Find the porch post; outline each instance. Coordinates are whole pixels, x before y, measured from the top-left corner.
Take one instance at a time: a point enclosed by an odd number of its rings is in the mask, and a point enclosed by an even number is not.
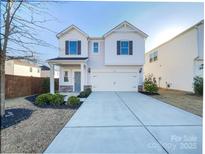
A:
[[[50,66],[50,93],[54,94],[54,65],[53,64],[49,64]]]
[[[85,90],[84,89],[84,82],[85,78],[84,71],[84,63],[81,63],[81,91]]]

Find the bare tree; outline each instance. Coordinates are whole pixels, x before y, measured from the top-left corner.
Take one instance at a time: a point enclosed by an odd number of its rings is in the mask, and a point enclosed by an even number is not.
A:
[[[1,3],[1,42],[0,65],[0,83],[1,87],[0,89],[1,115],[4,115],[5,111],[5,62],[7,54],[11,54],[23,56],[31,58],[35,57],[36,54],[38,54],[35,49],[36,46],[54,47],[45,41],[40,39],[39,38],[39,34],[42,30],[46,30],[50,32],[55,33],[49,29],[45,26],[41,26],[46,22],[54,19],[52,15],[50,15],[46,8],[43,7],[41,3],[37,2],[30,2],[22,0],[8,0]],[[53,19],[42,18],[45,14],[50,16]]]

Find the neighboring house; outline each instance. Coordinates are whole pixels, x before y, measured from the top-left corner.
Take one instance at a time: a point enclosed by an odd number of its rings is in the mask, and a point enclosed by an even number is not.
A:
[[[27,76],[40,77],[41,71],[40,67],[36,64],[28,60],[22,58],[18,58],[10,59],[8,57],[5,63],[5,74],[21,76]]]
[[[50,77],[50,68],[48,66],[42,65],[41,67],[40,65],[41,71],[41,77]]]
[[[145,61],[144,70],[145,76],[149,74],[153,74],[157,81],[159,86],[163,88],[168,88],[173,89],[193,92],[193,78],[196,76],[203,76],[203,62],[204,40],[204,20],[196,24],[175,37],[159,46],[153,49],[145,54]]]
[[[41,67],[40,65],[41,71],[41,77],[50,77],[50,68],[48,66],[44,65],[42,65]],[[54,74],[54,78],[59,78],[59,72],[56,68],[55,70]]]
[[[51,74],[53,74],[54,65],[58,65],[60,69],[59,84],[59,88],[60,92],[64,92],[81,91],[86,87],[92,87],[93,91],[138,91],[138,85],[141,85],[143,81],[143,71],[144,59],[145,43],[145,39],[148,35],[126,21],[125,21],[115,27],[101,37],[90,37],[84,32],[77,27],[72,25],[56,35],[59,41],[59,57],[48,60],[51,70]],[[54,81],[53,75],[49,78],[51,79],[50,86],[51,93],[55,92],[54,91]]]

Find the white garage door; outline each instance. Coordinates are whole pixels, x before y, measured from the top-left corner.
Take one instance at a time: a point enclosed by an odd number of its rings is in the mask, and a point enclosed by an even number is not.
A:
[[[117,72],[113,73],[109,72],[95,72],[91,74],[92,87],[93,91],[137,91],[138,83],[138,77],[137,73],[123,72]]]

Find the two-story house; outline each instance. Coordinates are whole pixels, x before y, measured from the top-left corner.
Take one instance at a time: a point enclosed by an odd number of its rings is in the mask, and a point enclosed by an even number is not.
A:
[[[37,77],[41,77],[41,70],[37,63],[34,62],[30,60],[26,59],[23,57],[13,57],[9,56],[6,58],[5,65],[5,74],[19,76],[28,76]]]
[[[48,60],[51,69],[50,84],[50,92],[54,94],[54,82],[53,75],[54,65],[60,66],[59,85],[59,92],[77,92],[81,91],[86,87],[92,87],[93,91],[138,91],[138,85],[142,84],[143,80],[144,50],[145,52],[145,39],[149,36],[131,24],[126,21],[124,21],[109,31],[101,37],[91,37],[77,27],[73,25],[70,26],[58,34],[57,35],[59,42],[59,57]]]
[[[144,72],[145,76],[151,73],[155,77],[159,87],[185,91],[193,92],[193,82],[194,77],[199,76],[203,77],[203,69],[204,37],[204,19],[176,36],[168,41],[164,43],[153,49],[145,54],[145,59]]]

